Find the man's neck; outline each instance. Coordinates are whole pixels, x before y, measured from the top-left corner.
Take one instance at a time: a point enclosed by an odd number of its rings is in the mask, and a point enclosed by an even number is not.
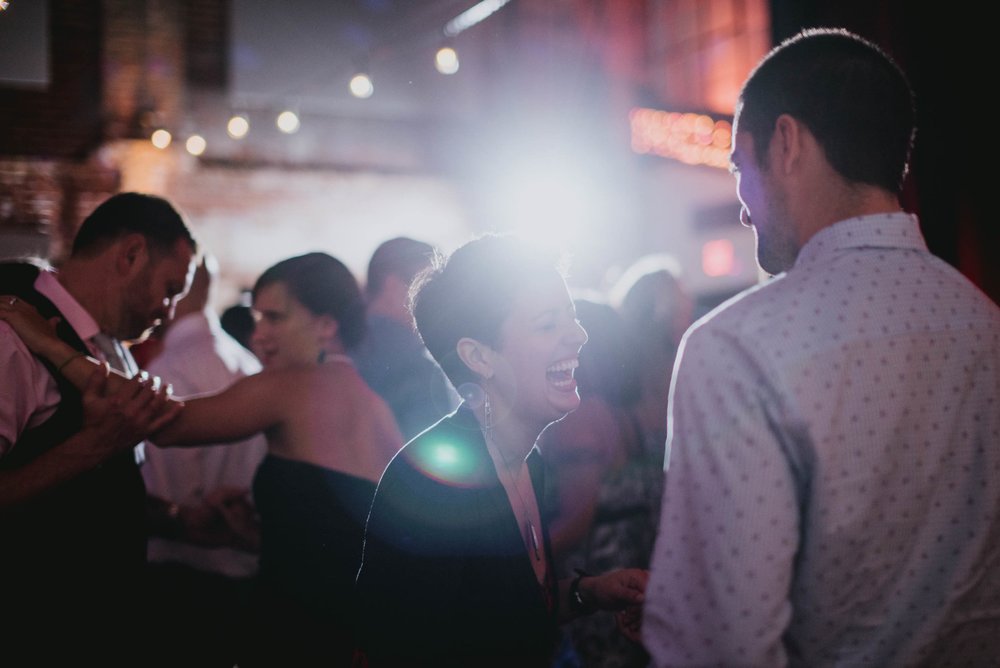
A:
[[[110,333],[112,327],[106,308],[109,301],[105,292],[107,285],[105,278],[89,263],[85,261],[70,259],[62,265],[56,275],[57,280],[70,295],[94,318],[102,332]]]
[[[799,244],[800,248],[819,231],[844,220],[869,215],[896,213],[902,210],[896,195],[879,187],[863,184],[847,184],[840,188],[830,189],[825,193],[811,199],[808,213],[800,218],[802,224],[799,230]]]

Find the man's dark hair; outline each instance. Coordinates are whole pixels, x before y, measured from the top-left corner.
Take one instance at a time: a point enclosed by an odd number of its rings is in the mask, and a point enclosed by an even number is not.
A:
[[[365,305],[358,283],[351,271],[339,260],[323,252],[314,252],[283,260],[264,271],[253,286],[253,295],[255,299],[262,288],[275,283],[282,283],[291,295],[314,315],[328,315],[338,322],[338,335],[346,348],[353,349],[362,340],[366,332]]]
[[[370,260],[367,272],[366,293],[370,299],[378,294],[388,277],[394,275],[409,285],[419,272],[430,266],[434,258],[435,250],[430,244],[407,237],[397,237],[384,242],[377,247]]]
[[[779,115],[788,114],[806,125],[823,149],[829,162],[839,174],[849,181],[874,185],[899,194],[907,171],[915,132],[915,110],[912,90],[903,72],[889,56],[873,43],[842,29],[818,28],[803,31],[774,48],[755,68],[744,85],[737,106],[738,130],[750,132],[758,162],[766,166],[767,152]]]
[[[103,202],[84,220],[73,242],[72,256],[88,255],[99,251],[126,234],[137,233],[146,238],[151,250],[169,254],[179,239],[187,241],[196,252],[197,248],[196,241],[179,213],[167,200],[156,196],[132,192],[115,194]]]

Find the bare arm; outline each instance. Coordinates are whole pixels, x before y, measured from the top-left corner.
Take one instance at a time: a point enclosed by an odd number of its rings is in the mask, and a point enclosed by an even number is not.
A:
[[[190,446],[240,440],[283,422],[286,403],[282,399],[290,389],[285,374],[262,373],[241,380],[220,394],[188,401],[186,407],[168,427],[154,434],[151,440],[159,446],[178,445]],[[43,357],[53,364],[65,378],[78,388],[85,386],[95,367],[103,366],[98,360],[84,355],[64,342],[55,335],[53,324],[42,318],[32,306],[19,300],[14,304],[9,304],[9,299],[0,295],[0,320],[7,321],[34,353]],[[116,392],[128,379],[113,370],[106,380],[110,392]],[[143,373],[146,381],[158,388],[160,380]],[[169,397],[170,387],[164,390]]]

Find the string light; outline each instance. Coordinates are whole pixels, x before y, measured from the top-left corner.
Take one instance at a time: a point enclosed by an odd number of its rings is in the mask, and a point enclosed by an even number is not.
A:
[[[439,49],[435,56],[435,66],[438,71],[443,74],[450,75],[456,73],[459,68],[459,61],[457,53],[453,48],[445,46]]]
[[[371,97],[374,91],[374,86],[369,76],[364,73],[357,73],[350,81],[349,87],[352,94],[358,98],[365,99]]]
[[[161,128],[154,131],[151,136],[151,144],[158,149],[165,149],[172,143],[172,136],[169,131]]]
[[[241,139],[245,137],[249,131],[250,128],[249,121],[246,116],[240,115],[234,115],[229,120],[227,126],[227,132],[232,139]]]
[[[185,144],[186,149],[192,156],[199,156],[203,154],[207,147],[207,142],[201,135],[195,134],[188,138]]]
[[[286,134],[291,134],[297,132],[300,127],[300,121],[298,115],[294,112],[290,110],[286,110],[277,115],[276,124],[280,131]]]

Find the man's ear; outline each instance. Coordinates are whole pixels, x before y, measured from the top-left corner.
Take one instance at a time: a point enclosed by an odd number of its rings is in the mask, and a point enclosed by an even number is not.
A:
[[[799,168],[803,149],[802,143],[806,129],[801,122],[788,114],[780,114],[775,123],[775,129],[770,147],[771,153],[770,157],[772,165],[776,166],[783,173],[788,174]]]
[[[122,276],[134,276],[149,262],[149,250],[147,240],[143,235],[135,233],[125,235],[114,243],[114,265],[118,274]]]
[[[491,347],[477,340],[467,337],[462,337],[456,345],[456,352],[463,363],[476,375],[487,380],[493,377],[494,371],[492,360],[494,352]]]

